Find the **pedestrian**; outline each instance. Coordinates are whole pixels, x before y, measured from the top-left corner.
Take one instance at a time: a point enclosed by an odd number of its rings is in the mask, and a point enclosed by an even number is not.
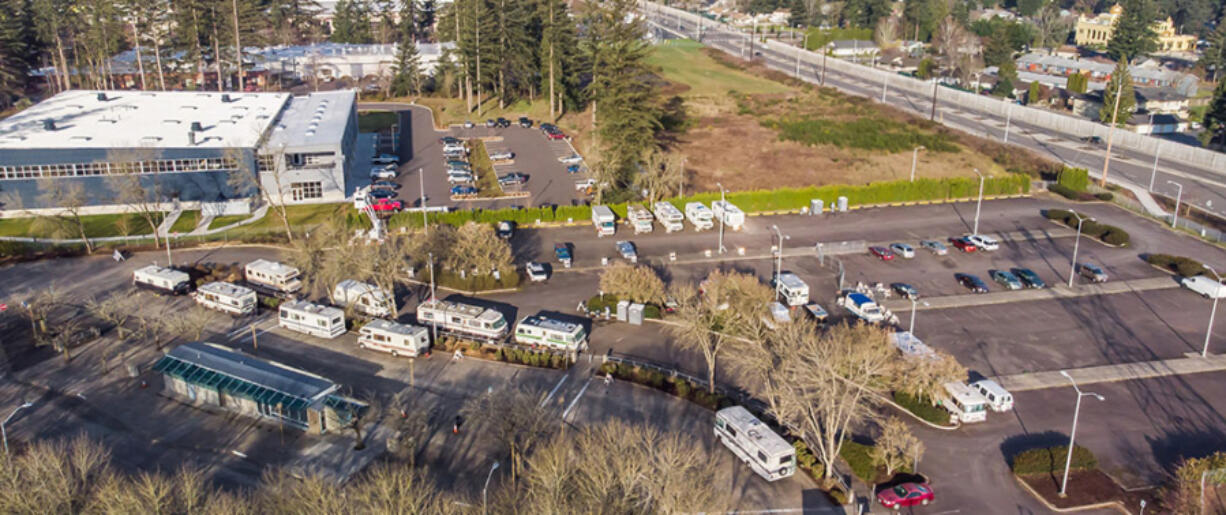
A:
[[[459,429],[462,422],[462,418],[459,414],[455,418],[453,425],[453,434],[459,434]]]
[[[608,392],[611,387],[611,385],[613,381],[613,377],[611,372],[607,372],[604,381],[606,388],[606,393]]]

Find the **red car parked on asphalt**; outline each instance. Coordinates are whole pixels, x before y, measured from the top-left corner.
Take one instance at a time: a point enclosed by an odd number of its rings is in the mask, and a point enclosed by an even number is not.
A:
[[[975,252],[977,249],[976,245],[966,237],[952,237],[948,240],[954,247],[965,253]]]
[[[870,253],[884,261],[889,261],[894,259],[895,255],[890,249],[883,247],[878,246],[874,246],[869,248]]]
[[[561,140],[566,138],[566,135],[562,131],[554,129],[555,130],[549,130],[545,132],[547,139],[552,140]]]
[[[369,203],[371,209],[377,212],[393,212],[403,210],[403,204],[401,201],[388,198],[378,198],[380,199],[375,199]]]
[[[878,492],[877,497],[880,504],[885,508],[897,510],[904,506],[926,505],[934,500],[934,494],[931,488],[925,483],[904,483]]]

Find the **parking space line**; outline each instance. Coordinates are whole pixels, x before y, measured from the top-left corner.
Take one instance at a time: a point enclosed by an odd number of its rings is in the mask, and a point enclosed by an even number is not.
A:
[[[568,406],[562,415],[562,419],[564,422],[572,410],[587,390],[591,383],[591,377],[589,380],[583,387]]]
[[[546,398],[542,400],[538,407],[544,407],[554,396],[563,383],[569,378],[569,374],[563,376],[549,393]]]

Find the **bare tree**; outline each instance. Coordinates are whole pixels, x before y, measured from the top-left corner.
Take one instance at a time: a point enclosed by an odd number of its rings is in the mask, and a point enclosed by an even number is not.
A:
[[[796,355],[800,350],[803,341],[818,338],[816,323],[807,318],[802,318],[780,326],[775,330],[765,332],[755,339],[734,339],[729,357],[732,367],[743,376],[744,382],[755,392],[756,396],[766,402],[770,414],[780,413],[781,398],[785,393],[779,372],[785,361]]]
[[[503,273],[513,273],[511,246],[504,240],[499,239],[490,225],[468,222],[456,231],[454,243],[445,256],[444,263],[453,270],[475,271],[481,275],[497,270]]]
[[[5,466],[0,468],[0,513],[68,513],[79,512],[92,503],[92,493],[98,484],[107,482],[114,472],[109,465],[109,454],[103,447],[82,436],[70,441],[41,442],[33,443],[25,451],[8,456]]]
[[[326,220],[322,225],[316,228],[305,236],[292,241],[290,245],[292,250],[289,254],[288,259],[289,264],[299,269],[304,285],[305,292],[311,296],[328,295],[333,283],[326,281],[322,276],[329,260],[335,255],[335,249],[346,247],[345,234],[343,229],[330,220]]]
[[[873,36],[874,41],[878,44],[881,49],[890,49],[898,46],[900,38],[900,21],[898,17],[894,16],[887,16],[880,19],[875,28]]]
[[[670,329],[681,344],[701,351],[707,363],[709,391],[714,394],[717,363],[721,352],[729,338],[754,338],[760,335],[764,327],[767,305],[772,297],[771,291],[759,282],[755,276],[743,273],[715,271],[702,283],[702,295],[697,294],[693,287],[685,284],[675,286],[672,295],[679,305],[674,314],[678,324]]]
[[[342,427],[354,430],[354,450],[363,450],[366,446],[364,429],[370,425],[376,423],[384,417],[383,405],[380,398],[372,394],[363,394],[360,399],[352,397],[353,409],[341,411],[333,409],[327,411],[328,425],[332,427]]]
[[[113,201],[126,207],[137,214],[145,221],[154,237],[156,247],[162,244],[157,230],[164,216],[161,200],[160,182],[156,173],[150,176],[152,184],[148,187],[141,181],[144,174],[143,163],[157,159],[156,149],[135,147],[109,150],[105,160],[109,165],[111,172],[105,179],[107,186],[113,193]]]
[[[944,58],[947,67],[956,71],[960,80],[966,83],[971,75],[981,69],[980,63],[981,43],[978,37],[971,33],[956,20],[952,17],[946,17],[939,25],[933,36],[933,44]]]
[[[462,416],[476,427],[482,428],[482,434],[492,437],[504,448],[509,457],[512,483],[516,481],[523,469],[525,456],[533,452],[535,446],[548,438],[557,427],[542,405],[542,396],[515,388],[496,390],[467,400],[461,409]]]
[[[65,291],[61,289],[55,284],[51,284],[46,289],[34,292],[22,303],[22,314],[30,321],[32,335],[37,342],[41,335],[48,333],[47,321],[53,311],[66,304],[68,297]]]
[[[632,265],[620,262],[606,268],[600,274],[600,289],[605,293],[613,295],[620,299],[641,302],[661,304],[664,300],[665,294],[665,284],[651,267],[640,265]]]
[[[86,308],[92,315],[109,324],[115,329],[117,339],[122,342],[134,333],[125,325],[136,318],[142,302],[139,297],[124,291],[109,296],[100,301],[96,299],[91,299],[86,302]]]
[[[636,176],[635,181],[639,188],[647,191],[647,198],[649,203],[653,203],[658,200],[678,195],[684,182],[684,156],[674,153],[666,153],[657,149],[652,151],[646,156],[641,173]]]
[[[227,184],[235,195],[245,195],[252,192],[258,192],[265,204],[277,213],[281,220],[288,241],[293,244],[294,238],[289,221],[285,194],[289,186],[282,182],[282,171],[285,166],[284,145],[269,156],[260,156],[259,159],[268,159],[264,166],[254,165],[242,149],[227,149],[222,158],[236,166],[228,173]],[[272,181],[271,185],[265,184],[265,176]]]
[[[966,380],[968,370],[951,355],[942,351],[934,350],[933,356],[923,357],[907,357],[903,359],[896,360],[895,365],[896,370],[892,375],[892,385],[895,390],[905,392],[918,398],[936,399],[941,391],[945,383]]]
[[[913,435],[905,422],[897,417],[891,416],[881,424],[881,433],[877,438],[872,452],[875,461],[886,468],[887,475],[893,475],[894,471],[904,466],[909,462],[913,463],[912,468],[913,471],[924,450],[924,443]]]
[[[45,177],[38,180],[39,197],[40,203],[52,209],[59,210],[53,214],[39,216],[38,220],[52,225],[56,233],[64,235],[70,234],[80,238],[84,245],[87,253],[92,253],[93,245],[86,233],[82,212],[88,203],[88,197],[82,184],[78,182],[50,177]]]

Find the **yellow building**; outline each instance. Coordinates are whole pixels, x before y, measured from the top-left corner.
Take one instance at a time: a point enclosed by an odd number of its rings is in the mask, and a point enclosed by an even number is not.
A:
[[[1123,12],[1123,7],[1117,3],[1106,12],[1091,17],[1084,14],[1080,15],[1076,24],[1075,37],[1075,43],[1079,46],[1106,46],[1113,35],[1115,21]],[[1168,17],[1164,20],[1154,22],[1153,29],[1158,34],[1158,52],[1190,52],[1195,49],[1196,37],[1192,35],[1180,35],[1176,32],[1172,19]]]

